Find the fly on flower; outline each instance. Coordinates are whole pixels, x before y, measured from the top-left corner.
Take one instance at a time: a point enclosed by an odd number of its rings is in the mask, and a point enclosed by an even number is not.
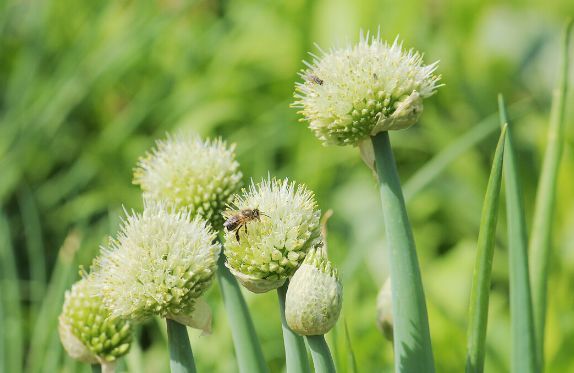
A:
[[[254,220],[260,221],[260,217],[263,216],[270,217],[256,208],[253,209],[244,209],[239,211],[235,214],[230,216],[224,223],[224,228],[228,231],[234,231],[236,239],[238,243],[240,242],[239,231],[243,226],[247,234],[247,223]]]
[[[323,85],[324,83],[324,81],[317,76],[313,74],[309,74],[308,76],[308,80],[314,83],[319,85]]]

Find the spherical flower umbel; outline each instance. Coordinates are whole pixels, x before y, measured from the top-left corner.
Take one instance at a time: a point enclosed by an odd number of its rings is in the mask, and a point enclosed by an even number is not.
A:
[[[296,85],[295,102],[293,106],[298,108],[311,129],[325,145],[358,145],[360,141],[383,131],[407,128],[416,123],[423,109],[423,99],[435,94],[440,77],[434,74],[438,62],[424,66],[421,54],[413,50],[404,50],[397,39],[390,45],[382,41],[379,35],[370,37],[361,33],[360,42],[355,45],[323,52],[321,56],[314,56],[313,63],[306,63],[307,68],[300,73],[304,81]]]
[[[230,230],[226,231],[224,249],[228,268],[247,289],[257,293],[265,292],[279,287],[292,275],[302,262],[310,248],[316,243],[320,236],[319,225],[320,214],[313,193],[303,185],[298,185],[287,180],[266,179],[257,185],[253,184],[235,197],[231,209],[225,213],[226,217],[234,216],[244,210],[258,209],[262,215],[257,219],[250,220],[240,225],[239,231]]]
[[[164,204],[153,201],[145,201],[143,214],[128,214],[116,239],[112,239],[108,247],[103,247],[101,256],[96,261],[94,273],[95,281],[104,300],[111,312],[112,316],[138,320],[144,319],[154,315],[175,319],[188,317],[197,309],[197,300],[211,284],[220,252],[220,245],[215,242],[216,234],[203,219],[197,216],[192,220],[188,211],[175,211]]]
[[[290,328],[297,333],[303,335],[319,335],[326,334],[335,324],[338,319],[342,305],[342,286],[336,270],[320,247],[309,252],[302,265],[295,273],[290,281],[285,300],[285,317]]]
[[[132,330],[129,322],[118,318],[110,318],[110,311],[105,307],[101,297],[99,297],[90,277],[86,277],[74,284],[70,290],[66,292],[62,313],[59,318],[59,333],[61,341],[65,349],[71,357],[80,361],[93,364],[112,364],[115,360],[124,355],[129,351],[132,338]]]
[[[141,186],[145,198],[160,201],[166,201],[177,208],[187,208],[193,218],[196,214],[208,220],[216,230],[221,226],[222,222],[221,212],[230,201],[232,196],[239,188],[242,176],[238,163],[235,159],[234,145],[227,146],[221,139],[204,141],[197,136],[188,134],[173,136],[168,136],[166,140],[159,140],[154,149],[141,158],[134,172],[134,183]]]

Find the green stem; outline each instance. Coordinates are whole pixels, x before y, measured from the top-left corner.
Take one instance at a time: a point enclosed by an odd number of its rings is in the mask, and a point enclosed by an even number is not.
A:
[[[424,292],[418,262],[414,240],[406,209],[388,133],[383,131],[372,138],[384,217],[384,221],[389,257],[389,266],[391,270],[392,298],[394,325],[395,372],[434,372],[434,366],[432,350]]]
[[[491,279],[492,265],[494,251],[502,176],[504,148],[506,136],[506,125],[502,130],[493,161],[484,201],[479,232],[472,288],[470,299],[468,331],[466,373],[482,373],[484,369],[485,343],[488,317],[488,309]]]
[[[526,226],[522,196],[521,184],[518,172],[518,163],[513,141],[512,126],[508,125],[505,143],[504,164],[504,177],[506,194],[508,243],[509,249],[509,276],[510,308],[512,327],[512,346],[511,371],[518,373],[531,373],[538,372],[531,296],[528,266]],[[499,101],[501,124],[509,124],[503,98],[500,94]]]
[[[168,342],[170,358],[170,367],[172,373],[195,373],[196,369],[192,351],[186,326],[170,319],[166,319],[167,325]]]
[[[330,351],[323,334],[314,336],[307,336],[306,338],[310,348],[314,366],[316,373],[335,373],[336,371]]]
[[[564,136],[566,99],[568,76],[568,46],[573,23],[571,19],[566,24],[562,39],[562,56],[560,70],[559,85],[553,94],[551,117],[548,132],[548,143],[545,154],[537,193],[530,244],[531,266],[530,271],[532,282],[533,307],[538,359],[542,371],[544,366],[544,339],[547,299],[548,265],[551,247],[552,223],[555,218],[554,214],[558,173],[564,145]]]
[[[352,345],[350,335],[348,328],[348,325],[346,320],[344,320],[345,336],[346,343],[348,352],[348,358],[350,361],[351,368],[351,372],[353,373],[357,373],[359,371],[355,354]]]
[[[260,344],[246,303],[241,292],[238,282],[225,265],[225,256],[222,254],[219,259],[217,275],[231,331],[240,372],[245,373],[262,373],[267,372],[267,369]]]
[[[288,280],[284,285],[277,289],[280,311],[286,359],[286,363],[287,373],[310,373],[310,369],[307,352],[303,338],[291,330],[287,324],[285,316],[285,301],[288,285]]]
[[[92,373],[100,373],[102,372],[101,365],[99,364],[92,364],[91,367]]]

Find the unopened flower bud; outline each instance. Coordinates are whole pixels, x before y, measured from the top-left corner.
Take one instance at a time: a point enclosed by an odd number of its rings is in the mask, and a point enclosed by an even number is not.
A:
[[[294,332],[303,335],[319,335],[326,334],[335,324],[339,316],[342,305],[342,286],[335,269],[320,247],[310,251],[301,266],[295,273],[290,281],[285,300],[285,315],[287,323]]]
[[[391,282],[390,278],[388,278],[381,289],[377,297],[377,323],[387,340],[393,341],[393,322],[392,301]]]

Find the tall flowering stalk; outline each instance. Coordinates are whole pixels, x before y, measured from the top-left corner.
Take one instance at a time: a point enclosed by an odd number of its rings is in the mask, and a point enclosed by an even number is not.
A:
[[[216,235],[207,222],[199,217],[191,218],[188,212],[176,212],[169,208],[165,204],[153,201],[145,201],[143,214],[128,214],[117,237],[102,249],[101,255],[95,262],[93,275],[95,284],[112,318],[119,317],[136,321],[141,321],[157,315],[166,319],[172,372],[195,372],[195,365],[185,325],[209,332],[211,325],[211,316],[209,308],[200,298],[211,284],[217,267],[217,261],[221,248],[214,240]]]
[[[285,315],[288,326],[298,334],[306,336],[311,352],[316,373],[332,373],[336,371],[332,356],[323,334],[325,334],[331,330],[337,321],[342,307],[342,286],[336,269],[327,256],[326,222],[333,212],[329,209],[323,218],[322,231],[322,237],[323,241],[316,245],[307,255],[303,263],[293,276],[290,282],[285,301]]]
[[[134,183],[140,185],[145,198],[157,201],[165,201],[177,210],[189,212],[192,218],[197,216],[207,220],[215,230],[222,229],[223,219],[222,212],[240,186],[242,176],[234,152],[235,145],[228,146],[223,140],[203,140],[197,136],[189,134],[179,134],[157,142],[156,147],[141,158],[134,172]],[[267,368],[248,308],[236,280],[224,265],[225,259],[221,258],[218,265],[217,275],[223,298],[237,356],[240,372],[264,372]]]
[[[309,252],[320,240],[319,220],[320,212],[317,208],[314,194],[303,185],[298,185],[287,180],[267,179],[256,185],[252,185],[234,198],[231,208],[225,215],[229,218],[235,216],[253,216],[254,209],[260,213],[258,218],[242,219],[243,223],[232,229],[226,230],[224,250],[227,261],[226,265],[244,287],[255,293],[261,293],[277,289],[282,321],[288,372],[308,372],[309,368],[306,349],[302,338],[294,333],[286,324],[285,313],[285,300],[288,280],[304,261]]]
[[[382,41],[379,35],[371,37],[362,35],[357,45],[331,50],[315,57],[300,74],[304,81],[296,85],[295,104],[315,135],[326,145],[359,145],[362,154],[369,167],[375,169],[378,176],[391,272],[394,324],[395,368],[397,372],[435,371],[423,288],[413,236],[407,214],[398,174],[387,131],[408,128],[417,122],[423,110],[423,100],[435,93],[440,77],[434,74],[438,63],[424,66],[421,54],[413,50],[405,51],[397,40],[390,45]]]
[[[226,230],[224,251],[227,259],[226,265],[242,284],[250,291],[260,293],[279,288],[299,267],[310,249],[318,242],[320,234],[319,227],[320,212],[317,208],[314,194],[303,185],[298,185],[288,180],[266,179],[257,185],[253,184],[241,194],[234,197],[231,210],[225,212],[228,217],[242,211],[257,209],[263,214],[257,221],[248,221],[236,232],[232,230]]]

